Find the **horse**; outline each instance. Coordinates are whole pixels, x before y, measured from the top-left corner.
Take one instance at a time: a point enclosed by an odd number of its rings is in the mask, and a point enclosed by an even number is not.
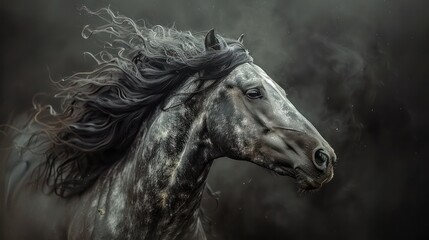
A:
[[[315,128],[289,101],[284,90],[255,63],[243,43],[243,35],[237,40],[222,37],[211,30],[202,35],[161,26],[145,26],[105,8],[90,13],[107,22],[94,28],[86,25],[81,33],[85,39],[106,32],[111,40],[99,54],[86,53],[97,61],[94,71],[77,73],[57,83],[61,106],[59,111],[48,105],[35,104],[36,111],[26,127],[28,131],[17,136],[15,142],[26,147],[12,150],[8,159],[10,166],[6,175],[6,237],[12,239],[207,239],[200,207],[210,168],[214,160],[222,157],[251,162],[280,175],[294,178],[299,189],[306,190],[318,189],[333,178],[333,165],[336,161],[334,150]]]

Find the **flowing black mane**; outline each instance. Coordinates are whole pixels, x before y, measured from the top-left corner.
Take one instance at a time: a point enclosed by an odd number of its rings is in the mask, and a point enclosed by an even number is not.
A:
[[[61,110],[55,113],[50,106],[38,106],[34,120],[42,126],[40,133],[46,135],[48,140],[47,158],[40,176],[43,182],[51,186],[54,192],[63,197],[81,193],[89,186],[107,169],[114,163],[120,160],[127,152],[142,124],[153,110],[162,106],[163,99],[187,79],[199,73],[197,80],[219,79],[228,74],[238,65],[252,60],[239,41],[218,37],[220,50],[211,49],[206,51],[204,43],[204,36],[161,26],[150,27],[138,25],[129,18],[115,14],[109,9],[104,8],[96,12],[86,11],[101,18],[106,24],[93,29],[86,25],[82,33],[84,39],[99,33],[108,33],[111,37],[107,49],[95,55],[90,54],[97,62],[96,70],[78,73],[58,83],[59,92],[56,96],[62,100]]]

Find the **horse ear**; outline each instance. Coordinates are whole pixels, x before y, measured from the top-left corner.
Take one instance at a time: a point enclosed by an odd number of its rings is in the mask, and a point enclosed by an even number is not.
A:
[[[243,35],[242,33],[238,39],[238,40],[242,45],[243,43],[244,37],[244,33]]]
[[[212,29],[206,34],[205,39],[205,49],[207,50],[212,49],[216,50],[220,50],[220,44],[215,34],[214,29]]]

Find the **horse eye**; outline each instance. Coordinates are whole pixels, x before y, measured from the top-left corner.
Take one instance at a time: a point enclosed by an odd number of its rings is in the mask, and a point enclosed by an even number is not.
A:
[[[252,99],[262,98],[263,97],[261,91],[258,89],[250,89],[246,91],[246,96]]]

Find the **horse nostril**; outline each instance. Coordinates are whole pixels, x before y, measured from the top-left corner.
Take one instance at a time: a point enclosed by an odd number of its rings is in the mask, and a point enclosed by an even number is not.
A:
[[[328,161],[329,161],[329,156],[321,149],[320,149],[316,151],[313,162],[316,168],[323,171],[324,170],[326,169]]]

